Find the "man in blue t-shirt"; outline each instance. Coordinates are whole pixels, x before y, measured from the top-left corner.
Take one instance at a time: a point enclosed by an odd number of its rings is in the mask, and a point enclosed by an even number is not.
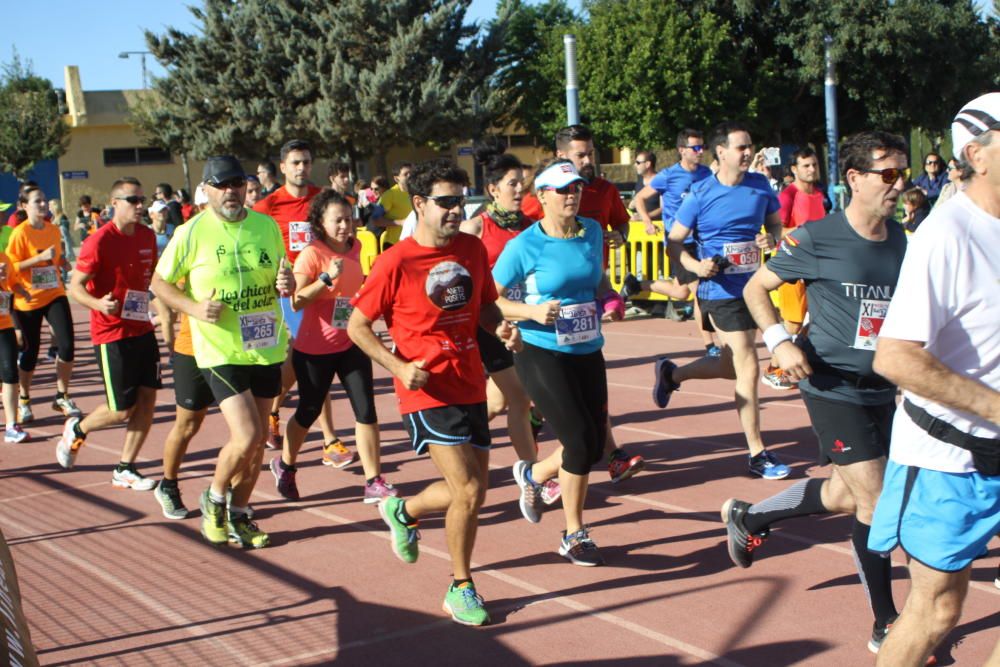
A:
[[[676,145],[680,160],[672,166],[662,170],[636,196],[636,210],[641,220],[645,223],[647,234],[657,234],[648,206],[644,205],[649,195],[659,195],[661,203],[661,217],[665,232],[668,232],[678,210],[694,184],[712,176],[711,170],[700,162],[704,152],[704,137],[701,131],[688,128],[678,133]],[[629,289],[625,296],[629,296],[640,291],[651,291],[679,300],[686,300],[692,291],[697,290],[698,276],[677,263],[670,262],[670,272],[675,280],[635,281],[634,290]],[[719,356],[720,350],[713,339],[711,326],[704,326],[697,297],[694,302],[694,313],[708,356]],[[691,256],[697,256],[696,246],[692,241],[687,248]],[[626,289],[631,281],[626,276]]]
[[[755,345],[756,325],[742,297],[743,288],[760,265],[762,250],[773,249],[781,232],[780,205],[767,179],[762,175],[748,172],[754,155],[752,139],[745,126],[736,122],[724,122],[712,131],[709,143],[719,164],[718,174],[695,183],[677,211],[667,237],[671,264],[680,264],[700,278],[698,291],[703,319],[715,329],[723,346],[720,358],[704,357],[681,368],[666,358],[659,358],[655,365],[654,403],[665,408],[673,392],[687,379],[735,378],[736,407],[749,447],[751,472],[766,479],[783,479],[791,470],[764,448],[760,430],[757,381],[759,366]],[[692,234],[697,245],[698,259],[685,249],[684,242]]]

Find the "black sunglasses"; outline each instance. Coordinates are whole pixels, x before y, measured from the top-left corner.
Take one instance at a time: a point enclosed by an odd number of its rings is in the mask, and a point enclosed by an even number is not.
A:
[[[245,186],[248,180],[244,177],[234,177],[232,178],[217,182],[210,181],[208,184],[217,189],[223,190],[224,189],[239,189]]]
[[[897,168],[886,168],[881,170],[865,169],[860,169],[857,171],[864,173],[876,174],[880,175],[881,179],[884,184],[891,185],[896,183],[901,178],[905,178],[905,170]]]
[[[465,205],[465,196],[425,196],[424,198],[435,202],[436,205],[443,209],[451,209]]]
[[[574,181],[574,182],[560,188],[550,187],[544,187],[543,189],[556,192],[557,194],[565,196],[571,194],[577,194],[581,189],[580,181]]]
[[[116,200],[124,201],[131,205],[135,206],[146,202],[146,196],[132,195],[131,196],[119,197],[115,197]]]

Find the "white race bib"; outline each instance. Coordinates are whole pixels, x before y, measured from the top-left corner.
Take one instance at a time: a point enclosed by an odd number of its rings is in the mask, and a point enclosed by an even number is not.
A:
[[[331,324],[336,329],[346,329],[348,321],[354,308],[350,304],[350,297],[337,296],[335,300]]]
[[[860,305],[855,340],[852,348],[873,351],[877,348],[877,338],[885,318],[889,304],[889,300],[862,299]]]
[[[37,290],[41,290],[57,288],[59,284],[57,271],[57,267],[53,266],[47,266],[45,267],[35,267],[31,268],[31,288]]]
[[[149,321],[149,295],[147,291],[127,290],[124,301],[122,306],[121,317],[123,319],[139,321]]]
[[[276,318],[273,312],[239,314],[239,319],[243,350],[247,351],[275,346],[277,342]]]
[[[585,303],[561,307],[555,324],[557,345],[563,346],[590,341],[596,339],[599,333],[599,321],[596,302]]]
[[[12,292],[0,292],[0,315],[10,315],[11,309],[11,304]]]
[[[761,251],[756,245],[756,241],[746,241],[748,242],[725,243],[723,247],[723,256],[729,261],[729,265],[722,271],[726,274],[736,274],[751,273],[757,270],[760,265]]]
[[[300,252],[311,243],[312,239],[310,224],[307,222],[295,221],[297,222],[290,222],[288,228],[289,250],[292,252]]]

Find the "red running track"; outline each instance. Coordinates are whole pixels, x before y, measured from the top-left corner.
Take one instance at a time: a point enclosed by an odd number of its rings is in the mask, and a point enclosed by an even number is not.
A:
[[[45,405],[53,390],[53,364],[40,364],[34,391],[36,417],[27,444],[0,446],[0,525],[12,548],[38,655],[46,665],[309,665],[313,664],[642,665],[870,665],[875,661],[866,648],[872,619],[854,570],[848,517],[791,520],[775,528],[752,569],[738,571],[728,560],[718,508],[729,496],[758,501],[804,476],[827,474],[814,465],[816,446],[798,393],[761,388],[764,440],[795,468],[789,481],[770,482],[748,477],[743,440],[733,406],[731,382],[690,382],[664,412],[651,404],[652,359],[663,352],[682,362],[702,352],[692,324],[645,319],[606,327],[611,407],[617,439],[648,461],[647,471],[617,487],[603,469],[594,472],[586,517],[609,564],[603,568],[574,568],[557,555],[562,513],[554,509],[536,526],[521,519],[510,469],[514,459],[501,419],[494,423],[493,470],[474,557],[477,588],[488,602],[494,624],[479,630],[455,625],[439,609],[450,575],[441,518],[423,521],[420,561],[408,566],[395,559],[375,507],[360,503],[362,477],[358,463],[340,471],[321,466],[318,433],[309,439],[300,460],[301,503],[280,500],[269,473],[263,472],[253,499],[261,525],[271,533],[273,547],[255,552],[212,548],[201,540],[197,515],[183,521],[164,520],[152,494],[114,489],[109,472],[120,451],[122,428],[93,433],[71,472],[58,468],[53,453],[63,421]],[[939,664],[982,665],[997,639],[1000,593],[992,584],[999,551],[994,541],[991,557],[977,562],[963,619],[937,652]],[[436,476],[430,459],[414,457],[406,443],[388,377],[376,372],[385,474],[408,496]],[[221,416],[213,409],[182,468],[181,487],[190,508],[210,478],[216,449],[228,435]],[[76,307],[79,368],[72,391],[83,410],[93,409],[104,397],[81,311]],[[162,443],[174,417],[169,372],[140,464],[145,473],[160,476]],[[335,414],[340,433],[349,444],[350,410],[338,387]],[[896,598],[900,607],[908,588],[902,556],[896,553]],[[542,451],[552,448],[551,436],[543,431]]]

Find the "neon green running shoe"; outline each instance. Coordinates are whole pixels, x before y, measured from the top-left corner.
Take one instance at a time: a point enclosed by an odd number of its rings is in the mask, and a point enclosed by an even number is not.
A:
[[[407,563],[413,563],[417,561],[419,553],[418,544],[420,537],[416,522],[408,525],[399,518],[399,511],[405,502],[397,497],[386,497],[378,506],[380,514],[392,533],[392,549],[399,559]]]
[[[270,543],[269,535],[257,527],[247,514],[230,515],[227,522],[229,542],[237,544],[244,549],[258,549],[267,547]]]
[[[469,581],[461,584],[457,587],[450,585],[443,604],[443,610],[451,615],[452,620],[460,624],[471,626],[480,626],[490,623],[490,617],[485,608],[485,603],[482,597],[477,593],[473,583]]]
[[[223,545],[227,543],[228,537],[225,518],[226,512],[225,506],[211,501],[210,496],[210,491],[207,487],[198,499],[202,515],[201,532],[207,541],[215,545]]]

